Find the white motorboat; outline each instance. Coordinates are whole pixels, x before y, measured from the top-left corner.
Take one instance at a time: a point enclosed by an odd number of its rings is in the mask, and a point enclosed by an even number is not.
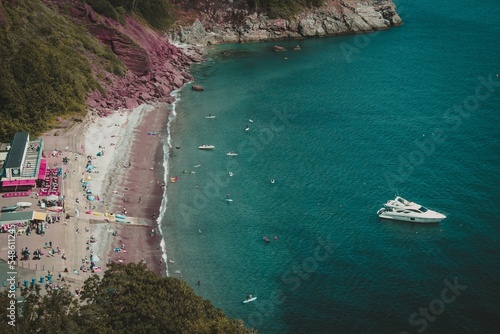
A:
[[[398,196],[393,200],[389,200],[383,207],[376,212],[380,218],[404,221],[423,223],[438,223],[447,217],[446,216],[438,212],[429,209],[416,203],[407,200],[399,196]]]
[[[201,150],[211,150],[215,149],[215,146],[211,145],[200,145],[198,148]]]
[[[233,151],[232,152],[228,152],[227,155],[230,156],[237,156],[238,154]]]
[[[215,119],[216,117],[216,116],[210,114],[204,118],[211,119]]]

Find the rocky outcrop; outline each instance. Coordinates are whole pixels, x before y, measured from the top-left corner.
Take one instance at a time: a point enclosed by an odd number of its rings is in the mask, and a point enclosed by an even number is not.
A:
[[[111,49],[126,66],[127,70],[124,76],[119,76],[105,70],[102,65],[94,59],[90,59],[91,68],[105,91],[96,90],[87,96],[87,105],[101,115],[105,115],[122,108],[132,109],[142,103],[160,102],[171,102],[171,92],[181,87],[193,78],[187,73],[187,68],[194,62],[201,60],[200,54],[193,48],[191,54],[169,43],[168,37],[160,34],[129,16],[125,18],[124,23],[119,23],[109,18],[99,15],[89,6],[79,1],[71,1],[71,15],[76,23],[86,27],[90,33]],[[55,2],[62,7],[67,5],[67,1]]]
[[[190,26],[177,27],[170,32],[170,37],[172,41],[203,46],[213,44],[244,42],[251,42],[297,38],[326,36],[365,32],[387,29],[392,26],[403,24],[392,0],[369,0],[364,2],[353,0],[329,0],[323,6],[302,13],[289,20],[279,19],[270,19],[264,15],[255,13],[245,16],[244,20],[239,24],[219,22],[213,22],[209,19],[202,16]]]
[[[286,48],[283,47],[278,45],[274,45],[272,49],[274,51],[278,51],[276,52],[282,51],[286,51]]]

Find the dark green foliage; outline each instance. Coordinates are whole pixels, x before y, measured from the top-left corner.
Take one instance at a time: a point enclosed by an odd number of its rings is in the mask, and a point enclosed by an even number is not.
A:
[[[163,278],[146,269],[146,265],[136,264],[123,265],[112,264],[106,272],[104,278],[100,281],[96,278],[92,278],[87,283],[82,297],[88,305],[81,309],[85,312],[93,312],[97,310],[104,315],[99,318],[102,322],[99,326],[106,327],[116,333],[248,333],[241,322],[228,320],[222,311],[217,309],[208,301],[196,296],[191,288],[183,281],[173,278]]]
[[[124,13],[135,14],[141,17],[154,28],[161,30],[167,29],[173,22],[175,18],[173,7],[169,0],[88,0],[79,0],[85,2],[91,6],[95,11],[101,14],[115,19],[116,20],[121,21],[123,17]]]
[[[15,6],[7,2],[2,5],[10,23],[5,27],[0,29],[0,57],[2,66],[0,66],[0,141],[9,142],[15,132],[26,131],[35,136],[53,127],[55,118],[84,114],[86,109],[85,98],[89,91],[100,88],[90,69],[86,54],[94,54],[104,65],[118,74],[123,73],[123,66],[116,56],[107,48],[94,39],[90,38],[83,28],[75,26],[71,21],[49,9],[38,0],[17,0]]]
[[[85,0],[85,2],[91,6],[94,10],[100,14],[116,20],[119,20],[118,12],[115,9],[107,0]]]
[[[24,291],[23,316],[17,318],[16,326],[19,333],[71,333],[75,334],[86,333],[197,333],[253,333],[253,331],[246,329],[241,321],[228,319],[222,311],[217,309],[208,301],[196,296],[191,288],[183,281],[173,278],[163,278],[148,270],[145,265],[137,264],[120,265],[112,263],[101,280],[96,276],[90,277],[86,282],[79,302],[66,290],[50,292],[45,296],[40,295],[39,285]],[[0,309],[6,310],[9,300],[5,294],[0,294]],[[0,311],[3,317],[0,321],[0,328],[6,328],[6,311]]]
[[[324,0],[246,0],[250,8],[254,8],[266,12],[272,18],[288,18],[299,13],[305,9],[303,8],[317,7],[321,6],[324,2]]]
[[[271,18],[289,18],[301,12],[306,8],[317,7],[321,6],[326,0],[231,0],[220,0],[216,1],[210,0],[180,0],[174,2],[180,4],[184,10],[192,10],[202,12],[209,15],[211,18],[217,16],[214,14],[218,11],[217,15],[220,16],[227,8],[240,9],[247,9],[251,12],[257,11],[267,14]],[[223,18],[227,21],[227,16]]]
[[[0,321],[0,326],[4,331],[1,333],[38,333],[42,334],[65,333],[80,333],[73,319],[77,316],[77,311],[78,303],[68,290],[49,290],[42,296],[40,285],[35,285],[22,291],[22,295],[24,302],[15,304],[15,328],[7,324],[14,319],[8,318],[4,311],[0,312],[1,316]],[[0,305],[2,310],[6,310],[12,299],[8,297],[8,293],[4,292],[0,294]]]

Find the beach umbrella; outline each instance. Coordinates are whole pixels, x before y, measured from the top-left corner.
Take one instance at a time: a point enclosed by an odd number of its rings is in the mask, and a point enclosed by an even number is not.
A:
[[[47,198],[48,201],[55,201],[59,200],[59,197],[57,195],[51,194],[53,195],[49,195]]]

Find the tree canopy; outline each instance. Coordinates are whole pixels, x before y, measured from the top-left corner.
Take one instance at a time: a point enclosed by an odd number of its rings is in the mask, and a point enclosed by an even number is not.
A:
[[[315,7],[321,6],[324,2],[324,0],[247,0],[248,5],[252,9],[259,9],[265,12],[272,18],[288,18],[304,10],[304,8]]]
[[[143,19],[154,28],[161,30],[165,30],[172,24],[175,17],[174,7],[169,0],[150,0],[146,1],[136,0],[80,0],[90,5],[96,12],[119,21],[123,18],[124,13],[137,15]]]
[[[79,300],[66,289],[50,291],[42,296],[39,284],[23,290],[24,303],[21,311],[17,308],[18,314],[14,333],[72,333],[76,334],[85,333],[191,333],[256,333],[246,328],[241,320],[228,319],[223,311],[214,307],[210,302],[199,297],[185,282],[175,278],[161,277],[149,270],[142,264],[129,264],[125,265],[112,263],[101,279],[96,274],[86,281]],[[9,328],[6,310],[10,301],[5,292],[0,297],[0,328]]]

